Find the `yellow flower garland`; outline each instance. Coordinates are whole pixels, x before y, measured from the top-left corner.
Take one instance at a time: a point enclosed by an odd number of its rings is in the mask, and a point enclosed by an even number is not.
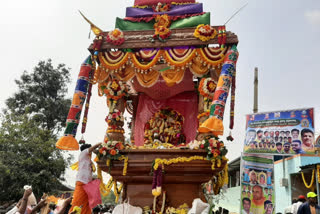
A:
[[[189,67],[192,73],[198,76],[202,76],[208,72],[210,67],[220,66],[224,59],[224,54],[227,48],[218,51],[216,56],[214,50],[207,50],[210,48],[200,49],[199,48],[188,51],[186,55],[181,57],[178,53],[176,58],[170,57],[170,52],[174,52],[174,50],[163,50],[153,51],[154,57],[148,64],[144,64],[139,61],[134,53],[128,52],[121,54],[117,63],[116,60],[110,61],[107,58],[103,53],[99,53],[99,58],[100,64],[97,68],[92,83],[99,83],[99,88],[103,85],[103,81],[108,80],[110,73],[115,73],[118,78],[131,79],[136,76],[140,84],[146,87],[151,87],[156,82],[159,77],[160,72],[153,70],[153,68],[161,57],[163,57],[168,65],[174,67],[172,70],[177,70],[182,72]],[[182,80],[183,74],[179,74],[177,78],[173,71],[168,77],[167,75],[165,79],[168,84],[177,83]],[[99,96],[101,96],[103,92],[99,91]],[[139,51],[140,55],[145,53]]]
[[[301,170],[302,181],[303,180],[305,187],[310,189],[312,187],[314,180],[314,178],[315,170],[312,171],[312,176],[310,184],[308,185],[305,180],[304,174]]]
[[[221,54],[218,55],[221,57],[219,60],[213,61],[209,59],[201,48],[200,48],[196,50],[198,51],[197,52],[202,58],[202,60],[206,61],[204,62],[211,66],[217,66],[221,64],[224,60],[225,56],[224,58],[224,55],[222,51]]]
[[[115,199],[115,203],[118,203],[119,197],[120,192],[121,192],[123,187],[123,183],[121,183],[118,189],[116,179],[113,184],[114,190],[113,190],[116,197]]]
[[[186,67],[187,64],[191,62],[195,55],[196,51],[196,49],[194,49],[188,56],[183,59],[185,60],[180,61],[176,61],[170,57],[169,51],[165,51],[163,55],[169,65],[179,67]]]
[[[119,161],[124,160],[124,162],[123,173],[122,173],[124,177],[127,173],[128,161],[128,157],[127,157],[123,155],[119,158]]]
[[[228,171],[228,164],[226,164],[224,170],[224,174],[223,172],[224,176],[223,183],[226,184],[228,184],[229,180]]]
[[[183,205],[182,205],[177,208],[169,207],[167,208],[166,213],[171,214],[187,214],[188,212],[189,207],[188,206],[185,202]]]
[[[167,160],[168,159],[161,159],[159,158],[155,159],[155,163],[153,167],[155,171],[156,170],[157,170],[160,164],[163,165],[170,165],[174,163],[178,163],[189,162],[195,160],[206,160],[206,158],[201,156],[193,156],[188,158],[186,157],[180,157]]]
[[[159,50],[155,56],[154,57],[152,61],[147,64],[141,64],[136,57],[137,56],[133,53],[131,53],[131,56],[132,62],[137,68],[142,70],[144,71],[150,69],[157,63],[160,56],[161,54],[162,56],[163,50]]]
[[[98,166],[98,170],[97,172],[98,176],[98,180],[99,178],[101,182],[100,183],[100,187],[99,187],[101,195],[103,196],[107,196],[110,193],[113,183],[114,182],[112,177],[111,177],[106,185],[103,182],[102,172],[100,168]]]
[[[103,53],[100,53],[99,56],[100,63],[103,65],[102,68],[103,69],[116,70],[120,68],[126,64],[128,60],[129,54],[132,54],[128,52],[126,53],[125,53],[122,59],[117,63],[113,64],[108,62],[104,56],[103,57]]]

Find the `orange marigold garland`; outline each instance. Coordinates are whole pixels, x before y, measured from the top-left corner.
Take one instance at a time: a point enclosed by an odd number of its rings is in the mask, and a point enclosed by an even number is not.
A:
[[[102,52],[100,52],[99,55],[99,60],[101,64],[102,65],[100,69],[101,69],[107,72],[111,71],[115,71],[122,70],[128,61],[128,58],[130,54],[131,53],[127,52],[123,55],[121,55],[122,58],[117,61],[119,62],[115,63],[109,62]]]

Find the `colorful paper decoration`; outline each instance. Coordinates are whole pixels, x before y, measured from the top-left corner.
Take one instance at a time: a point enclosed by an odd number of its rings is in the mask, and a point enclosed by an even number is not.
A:
[[[64,136],[60,138],[56,144],[56,147],[62,150],[78,150],[79,146],[77,141],[75,137],[77,130],[83,105],[85,101],[89,82],[89,75],[92,68],[92,61],[90,55],[84,62],[81,66],[76,86],[75,91],[72,102],[67,119],[65,133],[64,131]]]
[[[201,133],[207,133],[209,132],[216,136],[223,135],[224,128],[223,125],[223,118],[225,107],[226,102],[233,78],[235,77],[236,68],[236,64],[238,57],[238,52],[235,44],[226,54],[224,62],[221,73],[219,77],[218,84],[214,95],[212,104],[210,110],[210,117],[199,127],[198,131]]]

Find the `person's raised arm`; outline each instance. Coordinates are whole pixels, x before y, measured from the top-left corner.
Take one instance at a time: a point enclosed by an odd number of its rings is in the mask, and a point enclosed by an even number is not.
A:
[[[27,188],[24,192],[24,193],[21,204],[18,211],[20,214],[24,214],[27,207],[27,204],[29,196],[32,194],[32,190],[30,187],[28,190]]]
[[[62,204],[61,208],[57,214],[64,214],[68,205],[70,205],[70,204],[72,201],[73,196],[72,198],[72,196],[64,200],[63,204]],[[69,214],[73,213],[75,212],[72,212]]]
[[[99,147],[102,143],[100,143],[102,142],[98,143],[93,146],[89,148],[89,153],[93,152],[95,149]]]
[[[44,207],[44,205],[45,207],[47,203],[45,199],[41,199],[39,203],[32,209],[31,214],[34,214],[38,212],[39,210],[40,212],[40,209]]]

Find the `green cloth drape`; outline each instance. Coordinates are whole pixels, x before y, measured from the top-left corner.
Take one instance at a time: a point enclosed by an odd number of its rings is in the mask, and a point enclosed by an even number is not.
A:
[[[205,14],[197,16],[190,17],[173,21],[170,27],[170,29],[186,28],[191,27],[195,27],[199,25],[200,24],[210,24],[210,13],[205,13]],[[116,23],[115,27],[123,31],[128,31],[147,30],[153,30],[154,20],[153,20],[149,22],[134,22],[121,19],[117,17],[116,19]]]

